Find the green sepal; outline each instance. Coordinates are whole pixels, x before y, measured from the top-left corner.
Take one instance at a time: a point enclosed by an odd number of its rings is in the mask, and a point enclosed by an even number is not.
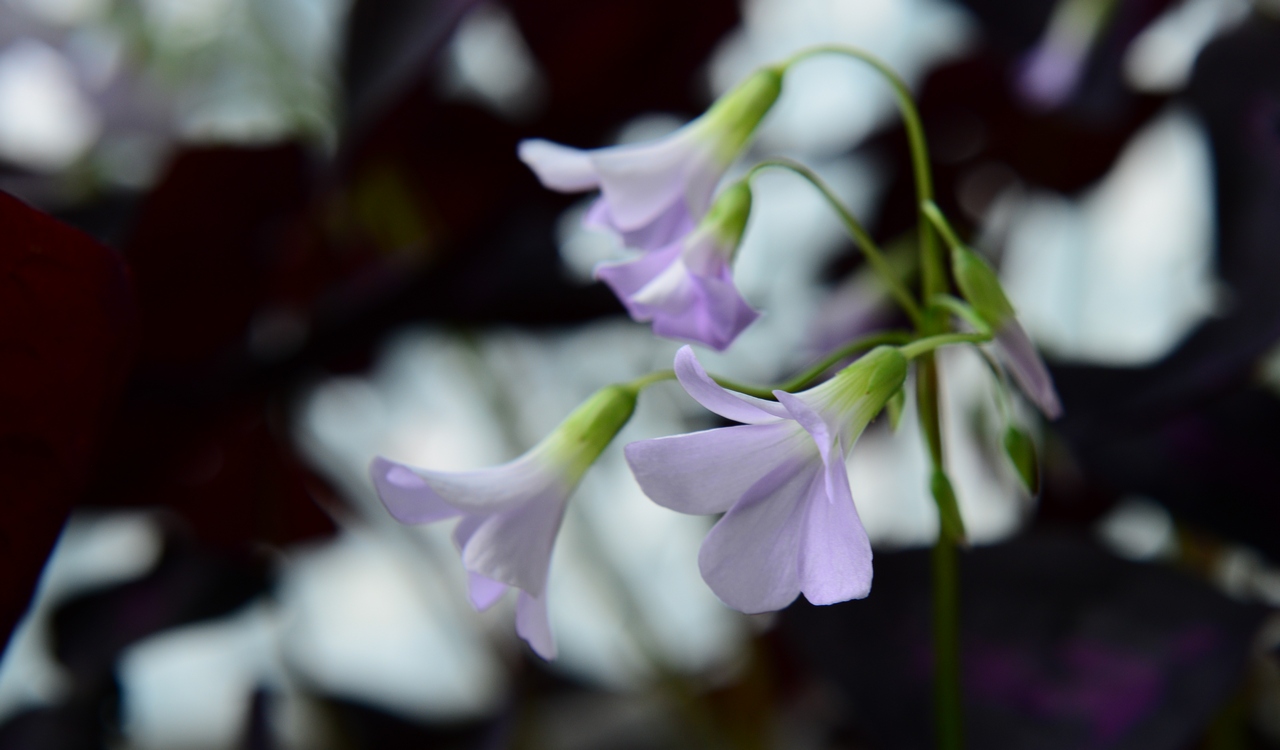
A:
[[[940,527],[940,533],[956,543],[963,545],[967,544],[966,533],[958,505],[958,501],[953,488],[945,472],[935,469],[931,479],[931,490],[939,511]]]
[[[983,258],[967,248],[957,246],[952,248],[952,269],[954,277],[964,297],[979,315],[994,329],[998,329],[1007,321],[1014,317],[1014,309],[1006,296],[995,272]]]
[[[543,440],[543,447],[551,459],[558,461],[571,481],[576,482],[595,461],[632,416],[637,402],[638,388],[630,384],[613,384],[600,389],[580,405],[569,415]]]
[[[1040,486],[1040,474],[1038,456],[1034,442],[1026,432],[1014,426],[1010,426],[1006,429],[1003,439],[1003,446],[1025,488],[1034,496],[1039,494]]]
[[[711,233],[722,246],[736,249],[745,231],[752,207],[752,192],[747,180],[740,180],[729,185],[718,195],[705,216],[699,224],[698,231]]]
[[[783,69],[778,66],[769,66],[758,70],[736,87],[720,97],[704,115],[702,119],[715,134],[718,155],[727,163],[735,159],[751,138],[760,122],[776,101],[782,90]]]
[[[890,423],[891,429],[896,432],[901,422],[902,416],[905,410],[906,402],[906,397],[905,388],[901,388],[888,399],[885,407]]]

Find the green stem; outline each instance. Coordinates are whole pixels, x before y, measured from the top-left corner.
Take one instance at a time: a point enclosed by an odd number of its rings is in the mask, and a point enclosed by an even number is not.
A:
[[[918,339],[900,348],[902,355],[908,359],[913,359],[932,352],[943,346],[964,343],[984,343],[990,341],[992,337],[989,333],[947,333]]]
[[[969,304],[951,295],[937,295],[930,302],[931,306],[949,311],[967,322],[977,331],[990,337],[992,334],[990,326]]]
[[[941,532],[932,552],[935,671],[935,698],[938,746],[944,750],[961,750],[963,746],[963,722],[961,694],[959,612],[959,580],[957,542],[948,535]]]
[[[808,58],[824,54],[838,54],[856,59],[874,68],[893,88],[908,137],[918,200],[921,205],[933,199],[933,190],[927,145],[922,122],[909,88],[893,69],[877,57],[863,50],[850,46],[834,44],[817,46],[798,52],[782,65],[786,68]],[[920,236],[922,261],[921,265],[923,298],[927,299],[946,290],[946,281],[941,259],[937,257],[936,246],[927,222],[922,215]]]
[[[958,249],[966,247],[952,226],[938,207],[932,200],[922,201],[921,208],[922,213],[939,232],[950,247]]]
[[[805,165],[787,158],[772,158],[754,165],[743,180],[750,180],[757,173],[768,168],[778,168],[788,170],[804,178],[819,191],[840,218],[846,229],[858,245],[862,252],[914,325],[920,326],[922,321],[920,308],[912,294],[900,280],[878,245],[864,227],[827,184],[811,169]]]
[[[934,556],[934,618],[936,725],[938,746],[947,750],[959,750],[963,746],[958,617],[958,576],[954,541],[940,532]],[[787,61],[787,66],[818,54],[841,54],[864,62],[879,72],[894,90],[908,137],[918,200],[921,286],[923,301],[948,292],[947,274],[925,206],[933,204],[933,190],[928,153],[922,122],[909,89],[897,74],[877,57],[857,48],[841,45],[823,45],[801,51]],[[945,471],[940,412],[937,364],[930,348],[921,355],[917,365],[916,389],[919,420],[934,472]],[[947,319],[940,309],[929,307],[917,327],[922,335],[942,334],[947,328]]]
[[[792,392],[802,389],[818,378],[835,364],[852,355],[882,345],[895,345],[911,341],[910,333],[899,331],[884,331],[850,341],[830,353],[794,377],[780,383],[769,386],[754,386],[742,384],[720,376],[712,376],[713,380],[723,387],[746,395],[769,400],[777,400],[772,391],[778,390]]]
[[[676,378],[674,370],[667,369],[652,372],[628,382],[623,385],[638,394],[642,390],[647,387],[656,383],[668,380],[672,380]]]

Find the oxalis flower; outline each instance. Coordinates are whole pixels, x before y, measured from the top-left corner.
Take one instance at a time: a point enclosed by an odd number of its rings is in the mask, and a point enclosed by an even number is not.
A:
[[[612,385],[598,391],[569,415],[554,431],[521,457],[500,466],[473,471],[445,472],[410,467],[378,456],[370,465],[370,474],[383,504],[394,518],[405,524],[422,524],[459,518],[452,537],[469,574],[469,598],[477,610],[484,610],[496,603],[510,586],[517,588],[516,631],[542,658],[554,659],[557,652],[547,613],[546,586],[553,547],[569,497],[589,467],[628,420],[636,404],[637,388],[627,385]]]
[[[957,284],[978,315],[991,326],[995,345],[1007,370],[1024,394],[1050,419],[1057,419],[1062,413],[1062,406],[1048,370],[1034,345],[1017,319],[1014,309],[1004,293],[995,273],[983,259],[968,249],[956,246],[952,251],[952,268]]]
[[[725,514],[710,531],[701,548],[698,560],[703,579],[724,603],[748,614],[782,609],[802,593],[813,604],[828,604],[867,596],[872,582],[871,547],[853,502],[845,464],[846,455],[863,430],[904,382],[908,364],[898,350],[884,346],[873,350],[823,384],[798,394],[775,391],[776,403],[725,390],[707,375],[688,346],[678,352],[674,367],[681,386],[709,411],[745,424],[638,442],[625,446],[626,457],[643,491],[658,504],[687,514]]]
[[[749,325],[759,317],[759,313],[746,303],[731,280],[731,264],[744,231],[751,207],[751,190],[745,182],[738,182],[723,191],[711,209],[695,230],[665,247],[645,254],[635,260],[602,264],[595,269],[595,276],[608,284],[623,302],[633,319],[653,322],[653,330],[657,335],[704,344],[722,352]]]
[[[600,189],[601,195],[587,215],[587,224],[610,229],[621,235],[627,246],[649,250],[663,248],[692,230],[710,204],[716,184],[743,149],[781,91],[782,68],[763,68],[717,101],[707,112],[673,133],[656,141],[590,150],[579,150],[539,139],[521,141],[517,155],[534,171],[544,186],[564,193]]]

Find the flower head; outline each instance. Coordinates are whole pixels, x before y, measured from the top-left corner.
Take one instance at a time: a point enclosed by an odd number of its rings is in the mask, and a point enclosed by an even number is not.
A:
[[[746,182],[738,182],[723,191],[711,209],[695,230],[665,247],[629,261],[602,264],[596,268],[595,275],[611,287],[636,321],[653,321],[653,331],[659,335],[704,344],[721,352],[759,315],[741,296],[731,279],[731,264],[745,228],[751,205],[751,192]]]
[[[781,69],[763,68],[717,101],[706,113],[666,137],[651,142],[583,151],[539,139],[521,141],[518,156],[533,170],[545,187],[566,193],[600,189],[601,195],[588,214],[587,223],[613,230],[622,236],[627,246],[650,250],[663,248],[692,230],[709,206],[716,184],[744,147],[781,91]]]
[[[828,604],[866,596],[872,583],[871,548],[853,502],[844,460],[855,440],[904,382],[908,363],[896,349],[884,347],[873,350],[823,384],[798,394],[775,391],[776,403],[728,391],[709,378],[687,346],[676,355],[675,370],[684,389],[703,406],[742,425],[637,442],[626,446],[625,455],[643,491],[659,505],[689,514],[725,514],[711,530],[700,549],[699,564],[704,580],[724,603],[746,613],[780,610],[802,593],[814,604]]]
[[[518,588],[516,631],[541,657],[555,658],[556,649],[546,610],[546,586],[552,551],[568,499],[583,475],[630,417],[636,402],[636,388],[617,384],[600,390],[576,409],[539,444],[512,462],[487,469],[459,472],[444,472],[415,468],[379,457],[371,463],[370,474],[382,501],[392,516],[404,524],[422,524],[460,517],[453,536],[469,576],[469,591],[472,604],[481,611],[495,603],[510,586]]]
[[[1049,373],[1043,361],[1016,317],[1015,311],[1004,293],[995,273],[983,259],[971,251],[961,247],[954,247],[952,253],[952,266],[957,284],[966,298],[980,317],[990,325],[995,337],[995,343],[1009,372],[1022,391],[1048,418],[1055,419],[1061,415],[1062,407]]]

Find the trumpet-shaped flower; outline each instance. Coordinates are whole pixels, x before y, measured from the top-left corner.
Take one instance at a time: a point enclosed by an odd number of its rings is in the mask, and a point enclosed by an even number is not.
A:
[[[995,273],[983,259],[965,248],[955,247],[952,253],[952,267],[958,286],[979,316],[991,326],[996,346],[1007,369],[1024,394],[1051,420],[1061,416],[1062,406],[1049,373],[1036,348],[1017,319],[1014,309],[1006,297]]]
[[[568,499],[583,475],[629,418],[635,407],[637,389],[631,386],[613,385],[600,390],[571,413],[557,428],[527,453],[505,465],[473,471],[445,472],[414,468],[378,456],[370,465],[370,475],[384,505],[393,517],[404,524],[425,524],[458,517],[453,537],[469,576],[469,597],[478,611],[493,606],[509,587],[517,587],[516,631],[542,658],[553,659],[557,650],[547,614],[546,591],[551,555]]]
[[[653,321],[653,331],[660,336],[701,343],[722,352],[759,315],[741,296],[731,279],[731,263],[742,236],[751,207],[751,192],[746,182],[738,182],[723,191],[707,215],[694,231],[663,248],[629,261],[602,264],[596,268],[595,275],[611,287],[636,321]]]
[[[666,137],[651,142],[588,150],[579,150],[539,139],[521,141],[517,155],[533,170],[545,187],[566,193],[600,189],[601,195],[587,215],[587,224],[610,229],[621,235],[626,245],[647,250],[662,249],[692,230],[709,206],[716,184],[745,146],[781,91],[782,70],[778,68],[764,68],[719,99],[706,113]]]
[[[658,504],[687,514],[724,514],[707,535],[698,558],[704,580],[724,603],[743,612],[754,613],[783,609],[801,593],[813,604],[828,604],[867,596],[872,581],[872,549],[853,502],[845,464],[846,455],[856,439],[904,382],[908,363],[896,349],[884,347],[873,350],[823,384],[798,394],[775,391],[776,403],[725,390],[707,375],[688,346],[678,352],[674,368],[681,384],[703,407],[743,425],[636,442],[626,446],[625,455],[643,491]]]

